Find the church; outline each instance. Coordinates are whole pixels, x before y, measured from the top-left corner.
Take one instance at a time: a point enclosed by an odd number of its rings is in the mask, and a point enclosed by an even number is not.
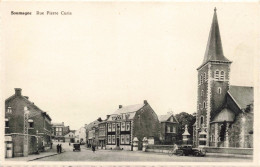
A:
[[[253,87],[239,86],[230,85],[230,67],[232,63],[228,58],[224,56],[217,16],[216,8],[215,8],[209,36],[203,61],[201,65],[197,68],[198,74],[197,110],[196,119],[194,126],[193,144],[197,147],[203,146],[208,147],[226,147],[249,148],[253,148],[253,104],[254,100],[253,91]]]

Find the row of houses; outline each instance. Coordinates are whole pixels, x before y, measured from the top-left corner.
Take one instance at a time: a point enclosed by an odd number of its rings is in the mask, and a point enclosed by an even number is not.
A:
[[[176,142],[176,137],[178,126],[178,122],[172,113],[169,113],[165,115],[158,116],[147,101],[148,100],[144,100],[143,103],[134,105],[125,106],[119,105],[118,109],[113,113],[107,116],[105,120],[103,120],[100,118],[86,125],[85,124],[86,134],[86,140],[87,146],[95,145],[102,149],[114,149],[133,150],[133,142],[134,138],[138,138],[138,149],[142,149],[142,139],[147,138],[150,144],[163,143],[172,144]]]

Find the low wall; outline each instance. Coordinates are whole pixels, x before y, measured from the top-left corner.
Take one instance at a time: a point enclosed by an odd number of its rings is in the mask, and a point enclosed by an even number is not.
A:
[[[251,148],[235,148],[219,147],[204,147],[204,149],[205,149],[207,153],[216,153],[231,154],[247,155],[253,155],[253,149]]]
[[[173,148],[173,145],[148,145],[147,149],[146,150],[147,152],[151,152],[164,153],[168,153],[169,150]]]

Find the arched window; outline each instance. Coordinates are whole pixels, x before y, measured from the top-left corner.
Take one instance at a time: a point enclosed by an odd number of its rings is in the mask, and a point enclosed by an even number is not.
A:
[[[215,79],[218,80],[219,80],[219,70],[216,70],[215,73]]]
[[[202,89],[201,94],[201,96],[204,96],[204,91]]]
[[[204,81],[206,81],[206,73],[204,71]]]
[[[7,109],[7,113],[12,113],[12,108],[9,106]]]
[[[203,108],[206,108],[206,102],[204,100],[203,104]]]
[[[204,116],[201,116],[200,119],[200,124],[201,126],[204,122]]]
[[[221,94],[222,89],[219,87],[218,90],[218,94]]]
[[[221,71],[220,74],[220,80],[224,80],[225,76],[225,72],[223,71]]]

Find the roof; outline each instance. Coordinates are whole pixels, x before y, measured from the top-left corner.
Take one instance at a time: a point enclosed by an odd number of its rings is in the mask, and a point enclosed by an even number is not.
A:
[[[22,99],[28,103],[37,110],[38,110],[48,118],[49,118],[50,122],[52,120],[48,113],[42,110],[27,98],[26,97],[28,96],[24,96],[22,95],[18,96],[15,94],[11,96],[4,101],[6,102],[13,99],[13,98],[18,97],[22,98]],[[29,114],[33,114],[32,111],[30,111],[31,113]]]
[[[215,61],[230,62],[224,55],[222,45],[220,33],[217,16],[216,9],[217,8],[215,8],[212,22],[210,31],[209,36],[205,53],[204,58],[202,65],[203,65],[210,61]]]
[[[97,126],[100,122],[96,120],[90,123],[86,126],[86,130],[90,130],[95,126]]]
[[[62,123],[52,123],[53,126],[64,126],[64,124]]]
[[[233,86],[231,85],[228,92],[231,97],[238,106],[241,109],[245,109],[248,105],[253,104],[254,100],[254,96],[253,87],[239,86]]]
[[[230,110],[226,108],[225,107],[222,111],[217,114],[217,116],[215,116],[213,121],[211,122],[225,122],[223,121],[229,122],[233,122],[235,118],[235,114]]]
[[[178,122],[176,118],[175,118],[173,114],[168,114],[164,115],[160,115],[158,116],[159,122],[164,122],[168,121],[168,120],[172,115],[175,120],[174,121],[174,122]]]
[[[114,114],[120,114],[132,112],[135,112],[141,109],[145,104],[136,104],[134,105],[125,106],[121,108],[120,108],[113,113]]]

